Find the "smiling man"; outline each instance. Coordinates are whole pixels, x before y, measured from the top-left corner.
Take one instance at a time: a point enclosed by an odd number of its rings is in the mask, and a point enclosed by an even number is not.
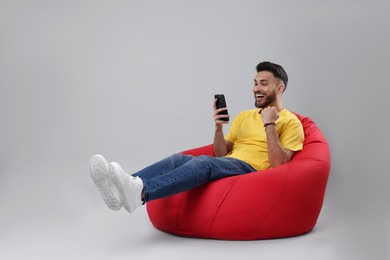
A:
[[[224,156],[233,157],[247,162],[259,170],[278,166],[291,160],[295,152],[302,149],[303,137],[303,131],[301,123],[294,114],[285,109],[282,104],[282,95],[287,87],[288,77],[285,71],[280,65],[268,62],[262,62],[256,66],[257,73],[254,82],[253,90],[256,109],[241,112],[234,121],[226,138],[223,138],[222,128],[220,126],[224,122],[218,122],[216,135],[217,139],[214,143],[216,152],[216,156]],[[259,126],[265,126],[260,129]]]
[[[90,174],[107,205],[114,210],[119,210],[122,206],[130,213],[144,203],[156,199],[168,196],[201,186],[210,181],[239,174],[245,174],[281,165],[291,160],[295,152],[302,149],[304,138],[303,128],[298,118],[282,106],[282,95],[287,87],[288,77],[282,66],[269,62],[262,62],[257,65],[253,89],[256,109],[247,110],[240,113],[234,120],[226,137],[223,132],[223,126],[228,123],[225,119],[230,116],[220,113],[228,108],[216,109],[216,99],[214,103],[214,119],[215,123],[214,144],[215,157],[211,156],[193,156],[181,154],[175,154],[140,171],[131,175],[125,172],[118,163],[114,162],[109,164],[102,155],[94,155],[90,161]]]

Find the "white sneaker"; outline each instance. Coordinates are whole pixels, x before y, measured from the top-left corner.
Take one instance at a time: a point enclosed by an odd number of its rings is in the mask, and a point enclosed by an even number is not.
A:
[[[103,156],[99,155],[93,155],[90,160],[90,175],[92,179],[97,187],[102,197],[109,208],[116,211],[122,207],[122,204],[119,198],[118,192],[112,182],[109,174],[108,167],[109,165],[107,161]],[[114,193],[118,194],[115,197]]]
[[[143,187],[144,187],[142,180],[138,177],[134,177],[124,172],[124,171],[118,163],[114,162],[109,164],[109,173],[111,178],[119,193],[122,203],[123,207],[130,213],[134,212],[136,208],[143,204],[141,199]]]

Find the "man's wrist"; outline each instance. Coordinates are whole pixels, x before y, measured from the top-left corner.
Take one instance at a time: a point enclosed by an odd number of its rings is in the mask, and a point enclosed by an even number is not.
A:
[[[268,123],[264,123],[264,128],[266,128],[266,127],[271,125],[275,126],[277,124],[274,122],[270,122]]]
[[[217,125],[216,123],[215,127],[215,131],[218,132],[222,132],[223,130],[223,125]]]

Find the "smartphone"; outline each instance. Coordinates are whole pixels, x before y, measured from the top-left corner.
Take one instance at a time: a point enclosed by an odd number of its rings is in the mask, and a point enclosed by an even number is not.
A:
[[[223,94],[217,94],[213,96],[216,100],[216,107],[217,109],[227,107],[225,97]],[[220,111],[219,115],[228,115],[228,111],[226,110],[225,110],[221,112]],[[229,121],[229,118],[221,118],[221,120],[225,121]]]

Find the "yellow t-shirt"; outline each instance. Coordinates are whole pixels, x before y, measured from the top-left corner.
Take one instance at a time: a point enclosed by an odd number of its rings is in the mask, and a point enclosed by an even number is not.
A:
[[[259,113],[259,109],[253,109],[251,110],[243,111],[235,118],[225,139],[233,143],[233,150],[228,154],[226,156],[235,158],[244,161],[248,163],[257,170],[263,170],[271,167],[268,158],[267,143],[266,134],[263,121]],[[287,110],[285,108],[279,112],[279,117],[275,123],[280,142],[283,148],[293,151],[297,151],[301,150],[303,146],[304,136],[303,128],[301,122],[294,114]]]

